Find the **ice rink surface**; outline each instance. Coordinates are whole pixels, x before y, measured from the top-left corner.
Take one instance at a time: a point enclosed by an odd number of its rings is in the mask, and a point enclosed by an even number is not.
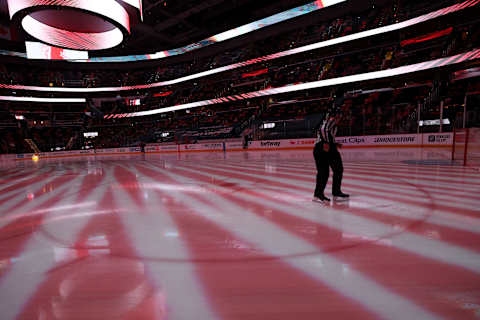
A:
[[[161,319],[178,320],[240,319],[244,320],[325,319],[480,319],[480,172],[475,168],[448,165],[449,152],[400,149],[365,150],[343,151],[344,167],[343,191],[352,195],[349,200],[325,204],[312,202],[316,172],[311,151],[210,153],[108,157],[86,157],[77,159],[22,161],[0,167],[0,319],[82,319]],[[325,195],[331,196],[331,176]]]

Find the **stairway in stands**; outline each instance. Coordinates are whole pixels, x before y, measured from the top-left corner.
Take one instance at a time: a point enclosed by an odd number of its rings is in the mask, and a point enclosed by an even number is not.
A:
[[[36,144],[32,139],[24,139],[25,141],[31,148],[35,153],[39,153],[41,152],[37,145]]]

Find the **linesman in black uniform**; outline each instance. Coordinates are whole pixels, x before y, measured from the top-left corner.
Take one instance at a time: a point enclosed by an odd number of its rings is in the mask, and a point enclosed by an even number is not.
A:
[[[329,167],[331,167],[333,172],[332,195],[336,198],[347,198],[350,196],[341,191],[341,183],[343,175],[343,165],[341,156],[338,149],[342,145],[335,142],[335,138],[337,131],[337,126],[342,117],[339,108],[335,108],[329,112],[319,128],[317,128],[317,140],[314,149],[314,157],[317,170],[316,185],[313,201],[319,202],[331,200],[324,195],[324,191],[329,177]]]

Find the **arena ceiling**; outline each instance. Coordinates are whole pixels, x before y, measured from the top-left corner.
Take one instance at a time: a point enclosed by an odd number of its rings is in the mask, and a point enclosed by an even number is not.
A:
[[[204,39],[216,34],[295,7],[311,2],[311,0],[203,0],[142,0],[143,21],[132,26],[131,33],[120,46],[110,49],[91,52],[91,56],[115,56],[147,53],[178,48]],[[0,25],[4,27],[0,31],[0,49],[21,52],[25,52],[25,40],[34,40],[17,24],[12,23],[9,16],[7,0],[0,0]]]

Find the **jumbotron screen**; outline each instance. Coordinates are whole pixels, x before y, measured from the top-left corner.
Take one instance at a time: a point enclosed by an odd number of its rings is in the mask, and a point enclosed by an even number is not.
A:
[[[28,59],[34,59],[57,60],[77,60],[84,61],[89,59],[88,51],[80,51],[60,48],[48,45],[38,42],[25,41],[27,56]]]

